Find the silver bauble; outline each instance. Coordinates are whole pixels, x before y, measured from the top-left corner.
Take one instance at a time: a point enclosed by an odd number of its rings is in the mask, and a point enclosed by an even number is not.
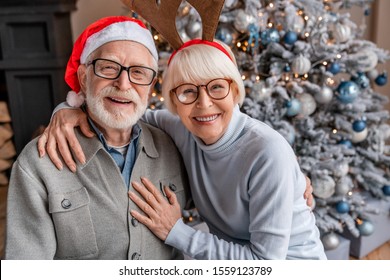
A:
[[[187,34],[190,38],[196,38],[201,37],[202,33],[202,26],[201,22],[197,21],[195,21],[186,25],[185,29]]]
[[[343,43],[351,39],[351,28],[347,25],[337,23],[334,29],[333,34],[335,38],[338,42]]]
[[[320,104],[327,104],[332,100],[333,96],[333,91],[330,87],[324,86],[321,89],[321,91],[317,92],[314,97],[315,97],[315,100]]]
[[[228,45],[231,45],[233,42],[234,37],[233,36],[235,32],[228,26],[219,26],[217,29],[215,37],[219,40],[223,42]]]
[[[311,210],[314,210],[316,206],[316,201],[314,197],[313,196],[313,200],[311,201],[313,201],[311,207],[310,206]]]
[[[248,32],[247,31],[249,24],[253,23],[255,22],[255,18],[251,15],[247,14],[244,10],[240,9],[237,14],[234,23],[234,27],[239,31],[242,33]]]
[[[257,102],[262,101],[266,99],[271,96],[272,90],[266,86],[265,82],[263,81],[258,81],[260,82],[255,82],[252,87],[252,92],[251,90],[250,96],[253,100]]]
[[[355,59],[358,63],[357,70],[361,72],[367,72],[372,70],[377,67],[378,62],[378,58],[377,54],[373,51],[369,49],[366,49],[359,51],[356,55]]]
[[[321,240],[326,251],[327,250],[331,250],[335,249],[339,246],[340,242],[340,240],[338,236],[333,232],[332,232],[325,234],[321,239]]]
[[[304,55],[301,54],[299,55],[293,59],[291,66],[293,73],[298,73],[296,74],[302,75],[306,73],[308,73],[311,68],[311,63],[309,59],[304,56]]]
[[[333,167],[333,174],[337,177],[342,177],[347,175],[349,171],[349,166],[348,162],[347,162],[343,160],[339,160],[338,162],[337,160]]]
[[[225,8],[232,9],[236,7],[239,1],[240,0],[226,0],[224,6]]]
[[[336,184],[332,177],[328,175],[324,175],[324,176],[312,178],[313,193],[316,197],[326,199],[330,197],[334,194],[335,190],[335,186]]]
[[[310,115],[315,112],[316,108],[316,102],[312,95],[311,95],[307,93],[304,93],[297,96],[297,98],[301,104],[300,116],[301,116],[305,117]]]
[[[335,189],[335,193],[338,195],[343,195],[343,196],[347,194],[351,189],[352,183],[353,185],[351,178],[347,176],[343,176],[345,177],[342,177],[337,181]]]
[[[286,26],[285,29],[292,29],[290,30],[297,32],[295,33],[300,33],[303,29],[305,24],[304,20],[301,16],[297,15],[296,15],[293,20],[293,22],[292,26]]]
[[[185,30],[180,30],[178,31],[179,35],[183,42],[186,42],[190,40],[191,39],[188,35]]]

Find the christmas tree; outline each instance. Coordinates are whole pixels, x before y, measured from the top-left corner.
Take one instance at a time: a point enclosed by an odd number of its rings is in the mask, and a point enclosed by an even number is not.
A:
[[[379,48],[372,42],[361,39],[365,25],[358,26],[350,18],[350,14],[341,12],[356,4],[361,7],[362,15],[369,15],[371,1],[345,0],[226,0],[215,37],[229,45],[235,54],[247,91],[247,97],[241,109],[247,114],[268,124],[281,133],[294,148],[302,170],[312,181],[316,203],[313,208],[325,248],[332,249],[338,245],[334,232],[343,232],[346,227],[353,236],[370,235],[376,229],[366,214],[381,211],[366,204],[362,193],[369,193],[379,199],[386,199],[390,194],[390,146],[386,145],[386,140],[390,138],[389,112],[382,108],[388,99],[373,89],[374,83],[380,86],[387,83],[387,73],[378,73],[377,65],[389,59],[388,52]],[[199,14],[184,0],[177,15],[177,28],[183,41],[201,36],[201,23]],[[159,34],[154,32],[161,59],[160,64],[162,72],[172,50]],[[163,104],[158,83],[150,105],[151,108],[162,108]]]

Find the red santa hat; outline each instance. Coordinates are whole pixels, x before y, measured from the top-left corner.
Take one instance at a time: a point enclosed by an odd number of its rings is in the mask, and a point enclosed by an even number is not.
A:
[[[80,90],[80,86],[77,75],[77,71],[80,64],[85,64],[88,57],[91,53],[101,46],[109,42],[121,40],[127,40],[137,42],[145,46],[156,60],[158,60],[158,54],[152,35],[143,23],[142,21],[124,16],[114,16],[103,18],[89,25],[78,38],[75,42],[72,53],[68,62],[65,74],[65,80],[72,90],[73,92],[68,93],[67,102],[72,106],[79,107],[84,101],[83,96],[79,94]]]

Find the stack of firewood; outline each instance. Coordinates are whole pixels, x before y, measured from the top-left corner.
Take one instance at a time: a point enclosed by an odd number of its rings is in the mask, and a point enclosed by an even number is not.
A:
[[[9,171],[12,166],[16,152],[12,137],[13,133],[11,125],[11,119],[6,102],[1,101],[0,104],[0,186],[8,184],[9,180]]]

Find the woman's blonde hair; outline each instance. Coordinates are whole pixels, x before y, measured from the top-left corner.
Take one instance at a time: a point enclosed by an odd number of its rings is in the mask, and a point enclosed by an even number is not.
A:
[[[218,40],[217,42],[225,48],[230,55],[231,60],[227,55],[217,48],[204,44],[199,44],[191,45],[182,49],[177,52],[163,73],[162,94],[165,101],[164,102],[168,110],[174,114],[178,114],[174,105],[170,91],[181,84],[186,83],[192,83],[196,84],[200,83],[204,83],[216,78],[228,78],[233,80],[231,87],[231,92],[238,91],[238,104],[241,105],[245,97],[245,88],[240,74],[237,67],[235,58],[232,52],[228,46]]]

